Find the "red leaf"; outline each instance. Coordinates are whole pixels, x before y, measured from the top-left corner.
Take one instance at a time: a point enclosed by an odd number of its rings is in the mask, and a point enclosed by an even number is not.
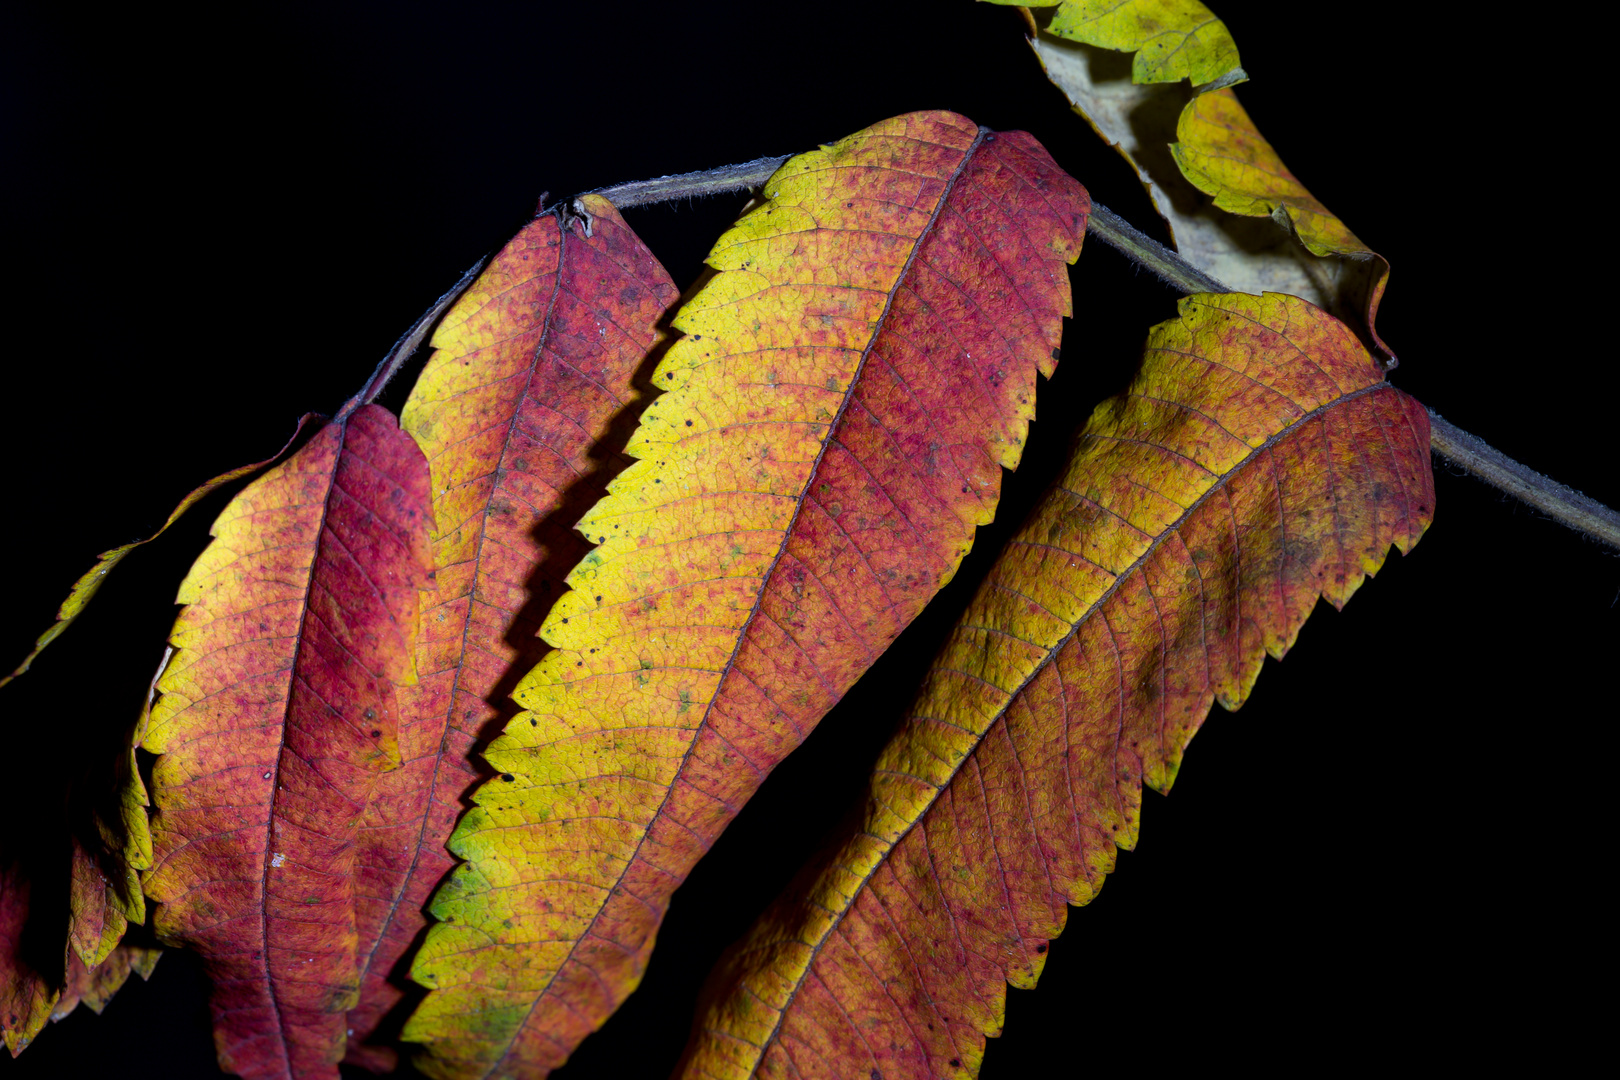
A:
[[[143,878],[160,941],[199,949],[213,984],[212,1004],[221,1066],[247,1077],[334,1076],[344,1043],[344,1012],[357,998],[354,860],[359,819],[382,773],[398,766],[399,687],[412,682],[419,590],[430,584],[428,474],[421,452],[384,409],[368,404],[328,424],[291,458],[244,489],[215,522],[214,539],[179,590],[184,609],[170,638],[177,649],[162,676],[143,745],[159,756],[153,774],[153,868]]]

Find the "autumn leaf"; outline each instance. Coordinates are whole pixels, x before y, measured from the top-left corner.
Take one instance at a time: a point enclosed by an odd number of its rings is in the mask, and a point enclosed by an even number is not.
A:
[[[144,922],[144,903],[138,875],[141,865],[131,866],[125,857],[117,859],[118,870],[110,877],[99,854],[77,837],[73,837],[70,867],[70,919],[68,940],[74,959],[87,970],[97,967],[118,947],[130,922]],[[119,856],[128,854],[120,848]]]
[[[1174,246],[1188,260],[1234,290],[1255,293],[1280,291],[1307,298],[1357,328],[1374,348],[1391,360],[1394,355],[1377,334],[1375,320],[1389,273],[1389,263],[1368,248],[1290,172],[1238,102],[1232,86],[1246,80],[1233,46],[1227,66],[1213,58],[1225,51],[1199,53],[1201,66],[1171,69],[1155,64],[1144,74],[1142,51],[1129,66],[1117,51],[1132,52],[1143,38],[1090,32],[1096,12],[1133,12],[1162,7],[1164,17],[1180,11],[1180,30],[1190,32],[1210,13],[1202,5],[1178,0],[1148,0],[1124,6],[1100,0],[1067,0],[1046,28],[1033,28],[1029,42],[1046,73],[1094,130],[1133,166],[1169,229]],[[1175,82],[1189,76],[1192,86]]]
[[[32,883],[18,865],[0,865],[0,1039],[14,1058],[38,1035],[49,1020],[60,993],[61,977],[50,969],[56,966],[24,937],[31,912]]]
[[[987,1037],[1001,1032],[1005,986],[1032,987],[1072,905],[1087,902],[1137,835],[1142,784],[1166,792],[1213,700],[1235,710],[1251,691],[1265,655],[1283,656],[1319,595],[1340,607],[1394,546],[1408,552],[1429,522],[1433,504],[1426,412],[1383,380],[1381,369],[1341,323],[1293,296],[1222,294],[1183,299],[1179,319],[1155,327],[1133,386],[1095,411],[1062,478],[1003,552],[935,663],[905,724],[879,757],[859,830],[763,918],[721,970],[685,1062],[686,1076],[801,1075],[835,1062],[839,1073],[896,1077],[976,1076]]]
[[[1199,0],[1035,0],[1018,5],[1028,8],[1057,8],[1050,22],[1051,32],[1063,38],[1104,49],[1135,53],[1130,71],[1133,84],[1173,83],[1185,78],[1196,84],[1211,83],[1239,66],[1238,50],[1226,26]],[[988,0],[992,3],[1010,3],[1014,0]]]
[[[161,953],[159,949],[120,944],[130,923],[141,924],[146,916],[139,872],[151,866],[151,841],[147,826],[145,789],[136,765],[133,740],[144,727],[144,709],[116,764],[108,793],[116,809],[93,807],[94,837],[68,832],[67,903],[62,922],[51,919],[52,903],[43,915],[30,907],[33,891],[26,859],[0,870],[0,1032],[14,1057],[36,1037],[46,1020],[61,1020],[82,1001],[98,1013],[124,983],[132,969],[147,978]]]
[[[70,835],[69,906],[68,944],[80,965],[87,970],[97,969],[118,946],[130,924],[141,925],[147,916],[141,873],[152,867],[152,842],[148,817],[149,798],[134,750],[143,738],[157,691],[156,685],[174,651],[169,647],[152,678],[140,714],[125,737],[99,805],[89,807],[92,827]]]
[[[433,899],[434,924],[411,970],[432,991],[407,1024],[403,1037],[427,1045],[421,1067],[436,1077],[539,1075],[559,1064],[638,984],[671,893],[771,769],[788,754],[949,577],[994,509],[1003,468],[1017,465],[1033,408],[1035,373],[1054,370],[1062,316],[1070,312],[1065,263],[1077,257],[1089,201],[1027,134],[992,134],[951,113],[905,115],[788,162],[764,185],[764,199],[715,244],[708,261],[718,272],[674,319],[680,332],[652,380],[665,393],[648,408],[626,451],[635,460],[578,526],[598,546],[572,572],[541,633],[553,648],[513,695],[526,708],[484,754],[501,776],[481,786],[449,845],[464,860]]]
[[[1040,107],[1043,79],[1001,14],[962,2],[933,9],[821,10],[769,35],[757,12],[614,11],[614,64],[573,27],[532,63],[534,43],[559,29],[515,8],[476,20],[349,19],[335,47],[287,20],[259,20],[223,36],[248,43],[220,59],[147,20],[17,25],[21,50],[83,93],[32,95],[14,177],[18,264],[27,267],[11,351],[23,373],[9,427],[14,605],[56,608],[39,579],[60,551],[80,548],[89,521],[124,519],[129,491],[163,486],[187,461],[233,454],[230,430],[271,432],[378,326],[367,314],[415,306],[543,186],[572,191],[809,144],[817,125],[852,130],[873,117],[946,102],[968,114],[1029,127],[1108,203],[1132,200],[1107,168],[1093,168],[1085,132]],[[1141,1061],[1142,1038],[1074,1040],[1084,999],[1044,1020],[1064,972],[1112,1002],[1158,1000],[1168,963],[1194,1008],[1178,1013],[1175,1035],[1147,1047],[1156,1065],[1229,1045],[1256,1061],[1278,1047],[1275,1031],[1314,1032],[1372,1058],[1403,1050],[1414,1021],[1431,1042],[1466,1046],[1470,1033],[1429,1015],[1432,998],[1461,1002],[1461,1015],[1513,1020],[1495,1027],[1508,1042],[1565,1007],[1555,958],[1579,953],[1582,829],[1549,828],[1542,815],[1491,815],[1500,775],[1518,775],[1521,719],[1582,708],[1579,678],[1543,674],[1602,670],[1602,642],[1613,639],[1609,567],[1596,549],[1453,474],[1441,531],[1352,609],[1313,620],[1312,635],[1357,641],[1318,668],[1325,709],[1274,729],[1255,716],[1215,725],[1232,734],[1222,748],[1273,744],[1238,770],[1215,769],[1206,736],[1187,782],[1214,782],[1149,810],[1149,853],[1127,860],[1127,878],[1242,862],[1240,888],[1219,874],[1087,912],[1035,993],[1010,996],[1009,1039],[998,1040],[986,1077],[999,1066],[1011,1075],[1045,1075],[1014,1062],[1043,1039],[1099,1068],[1114,1055]],[[1445,100],[1435,41],[1468,44],[1442,18],[1358,9],[1356,19],[1299,8],[1283,20],[1229,18],[1246,60],[1264,70],[1265,102],[1247,87],[1238,93],[1312,191],[1414,271],[1398,340],[1421,359],[1402,373],[1409,389],[1495,441],[1610,502],[1600,423],[1580,421],[1612,396],[1586,378],[1556,408],[1524,408],[1525,380],[1494,378],[1500,362],[1567,348],[1560,335],[1584,320],[1547,320],[1566,284],[1544,274],[1489,317],[1434,317],[1473,310],[1465,277],[1444,268],[1486,265],[1499,255],[1499,230],[1429,227],[1412,184],[1447,191],[1447,221],[1490,221],[1499,190],[1454,180],[1456,148],[1490,143],[1498,110],[1454,110],[1442,132],[1406,103]],[[810,769],[804,752],[758,796],[678,894],[647,982],[573,1063],[584,1075],[660,1075],[691,1015],[681,974],[818,831],[819,812],[844,775]],[[21,687],[14,687],[7,765],[21,778],[55,774],[97,728],[118,726],[162,648],[120,588],[105,591]],[[178,966],[92,1028],[82,1015],[12,1070],[20,1076],[187,1070],[199,990]],[[883,731],[902,710],[870,709],[891,683],[914,682],[926,639],[950,624],[987,563],[963,565],[947,618],[919,618],[877,682],[848,694],[809,750],[866,777],[863,724]],[[1163,288],[1103,254],[1082,272],[1089,319],[1063,347],[1074,358],[1162,318]],[[1479,950],[1468,890],[1500,866],[1504,849],[1553,848],[1541,862],[1542,886]],[[1357,811],[1389,795],[1402,822],[1445,841],[1376,847],[1379,876],[1402,902],[1369,905],[1342,869],[1362,855]],[[720,232],[718,199],[640,212],[673,268]],[[1109,369],[1041,389],[1054,445],[1088,414]],[[33,828],[56,816],[46,784],[17,784],[8,773],[10,835],[41,848]],[[715,93],[685,110],[667,85],[671,56],[714,75]],[[1526,87],[1556,138],[1581,75]],[[1446,762],[1444,783],[1411,784],[1406,769],[1367,768],[1366,753]],[[1273,809],[1257,834],[1206,827],[1229,807]],[[1004,486],[1003,500],[1065,456],[1026,448],[1019,476]],[[1368,153],[1332,158],[1358,117],[1377,117]],[[1222,995],[1220,974],[1257,976],[1272,992]],[[97,1049],[96,1067],[61,1069],[58,1048]],[[64,672],[79,636],[101,635],[93,661]],[[1359,997],[1355,971],[1377,967],[1387,993]],[[770,51],[764,70],[807,74],[744,92]],[[173,96],[204,87],[218,108],[198,112]],[[1402,182],[1348,165],[1396,161]],[[1503,956],[1522,956],[1524,977],[1503,980]],[[1267,217],[1238,220],[1292,243]],[[792,815],[776,836],[762,810]],[[1345,80],[1373,56],[1375,77]]]
[[[421,452],[384,409],[356,399],[287,460],[245,487],[214,522],[213,539],[180,587],[181,612],[140,745],[158,756],[152,772],[152,867],[142,877],[160,942],[199,950],[210,979],[220,1066],[245,1077],[334,1076],[345,1044],[344,1013],[358,993],[354,863],[360,818],[381,774],[400,765],[398,688],[413,682],[419,594],[430,582],[428,471]]]
[[[609,202],[585,195],[574,210],[544,213],[517,234],[447,314],[431,340],[435,349],[402,411],[401,425],[422,446],[431,472],[437,588],[424,614],[417,650],[418,684],[400,690],[402,767],[381,776],[361,822],[356,858],[361,995],[348,1017],[350,1058],[379,1071],[393,1068],[395,1051],[371,1043],[383,1018],[403,995],[389,975],[424,928],[427,897],[455,862],[445,848],[468,789],[481,778],[471,752],[487,727],[512,714],[496,705],[544,650],[536,635],[545,610],[562,589],[562,577],[590,548],[570,526],[627,461],[600,450],[612,424],[637,401],[632,379],[658,337],[654,326],[678,297],[678,289]]]
[[[99,964],[87,967],[76,954],[69,954],[66,982],[51,1017],[53,1022],[65,1018],[81,1003],[99,1015],[114,994],[123,987],[130,974],[137,974],[144,980],[149,979],[162,950],[129,945],[118,945]]]

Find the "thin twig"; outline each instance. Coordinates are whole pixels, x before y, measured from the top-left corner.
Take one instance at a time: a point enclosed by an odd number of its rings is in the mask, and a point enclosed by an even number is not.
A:
[[[784,156],[760,158],[748,162],[707,170],[619,184],[589,192],[602,196],[619,208],[642,205],[681,198],[712,195],[760,187],[788,158]]]
[[[1450,424],[1431,409],[1429,413],[1431,432],[1431,447],[1437,455],[1487,483],[1507,493],[1575,530],[1620,550],[1620,513],[1505,456],[1477,437]]]
[[[1221,293],[1234,291],[1228,286],[1183,259],[1175,252],[1142,233],[1105,206],[1093,203],[1088,220],[1087,232],[1096,236],[1163,280],[1187,293]]]
[[[474,280],[488,261],[487,255],[466,271],[456,284],[432,305],[395,344],[374,372],[363,391],[345,405],[339,414],[339,418],[346,416],[361,405],[369,403],[375,399],[404,362],[416,352],[443,314],[460,296]]]

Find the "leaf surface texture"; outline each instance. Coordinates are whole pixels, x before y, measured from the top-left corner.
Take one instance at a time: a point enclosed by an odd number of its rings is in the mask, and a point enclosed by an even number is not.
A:
[[[427,464],[415,444],[384,408],[353,403],[286,460],[245,488],[214,522],[212,542],[184,579],[170,655],[140,741],[158,757],[152,771],[151,866],[142,879],[162,943],[199,949],[209,978],[220,1065],[244,1077],[334,1077],[345,1043],[345,1013],[358,994],[355,862],[361,815],[382,774],[399,766],[400,688],[413,682],[419,596],[432,578]]]
[[[924,681],[913,710],[876,764],[860,828],[774,906],[720,968],[683,1067],[690,1077],[798,1076],[971,1077],[1003,1020],[1005,985],[1032,987],[1070,905],[1088,902],[1138,832],[1142,785],[1168,790],[1187,744],[1215,700],[1234,710],[1251,690],[1265,654],[1281,658],[1320,595],[1339,607],[1395,546],[1408,551],[1428,525],[1433,505],[1426,412],[1384,381],[1379,367],[1343,324],[1293,296],[1224,294],[1183,299],[1180,318],[1153,329],[1142,369],[1128,392],[1097,407],[1062,478],[1003,552]]]
[[[578,526],[597,547],[574,569],[541,634],[553,648],[514,693],[524,708],[484,755],[500,776],[481,787],[450,843],[462,864],[434,897],[435,918],[411,974],[432,990],[404,1031],[428,1048],[421,1065],[434,1077],[539,1076],[558,1065],[638,984],[672,892],[773,767],[792,750],[953,573],[996,503],[1002,468],[1017,465],[1033,409],[1035,372],[1051,373],[1070,301],[1065,263],[1077,257],[1090,202],[1026,133],[992,134],[949,112],[897,117],[785,164],[764,186],[764,199],[716,243],[708,261],[718,272],[675,318],[680,333],[653,375],[658,389],[626,451],[635,460]]]

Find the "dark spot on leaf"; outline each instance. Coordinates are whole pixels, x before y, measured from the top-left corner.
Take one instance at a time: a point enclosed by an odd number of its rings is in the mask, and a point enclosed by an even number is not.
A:
[[[382,733],[380,729],[373,729],[370,734],[374,738],[380,737]]]
[[[689,419],[685,421],[685,426],[693,426],[693,422]]]
[[[514,781],[515,777],[511,774],[507,773],[503,773],[501,777],[503,781],[510,782]]]
[[[1036,946],[1035,950],[1037,954],[1044,954],[1047,950],[1048,946],[1043,943]]]

